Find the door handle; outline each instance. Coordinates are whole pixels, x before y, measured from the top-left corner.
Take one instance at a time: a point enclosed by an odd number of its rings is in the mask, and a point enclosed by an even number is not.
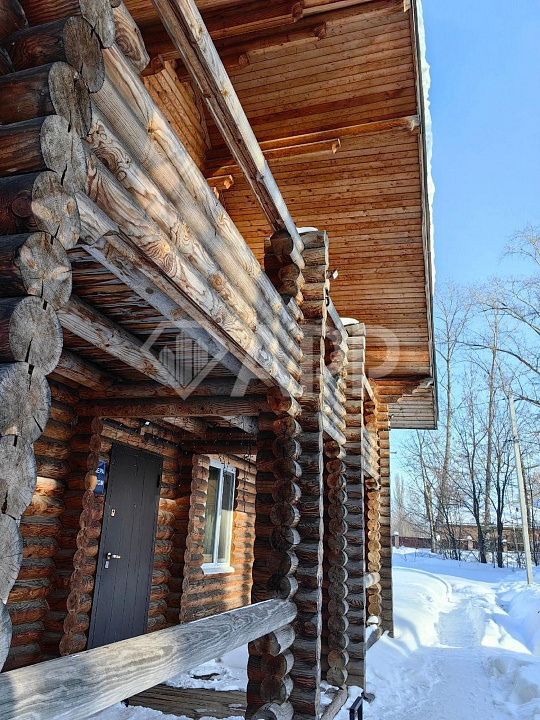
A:
[[[117,560],[121,559],[121,555],[117,554],[114,554],[110,552],[107,552],[105,558],[105,568],[108,568],[111,559],[117,559]]]

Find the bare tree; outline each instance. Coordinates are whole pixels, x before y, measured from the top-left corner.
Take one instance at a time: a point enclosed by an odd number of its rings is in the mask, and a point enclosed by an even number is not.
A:
[[[444,424],[445,432],[444,453],[437,492],[439,498],[436,525],[438,530],[443,523],[447,525],[447,502],[449,498],[450,472],[452,453],[452,443],[454,404],[453,390],[455,373],[458,360],[458,352],[464,339],[471,308],[469,297],[462,289],[449,284],[438,296],[436,302],[437,312],[436,323],[437,329],[435,338],[436,342],[437,353],[442,362],[440,377],[440,384],[444,392],[445,412],[445,419]]]

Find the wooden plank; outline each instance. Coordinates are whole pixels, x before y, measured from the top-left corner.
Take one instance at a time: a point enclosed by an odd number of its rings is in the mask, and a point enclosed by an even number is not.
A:
[[[246,693],[242,691],[229,691],[223,692],[198,688],[175,688],[162,684],[129,698],[128,705],[147,707],[168,714],[184,716],[198,720],[203,717],[227,718],[233,716],[244,716],[246,708]]]
[[[0,678],[0,720],[29,720],[38,717],[42,720],[81,720],[122,700],[143,691],[237,647],[253,641],[259,637],[293,621],[296,616],[296,608],[291,602],[271,600],[190,623],[169,628],[95,649],[2,674]]]
[[[260,205],[274,230],[286,229],[293,240],[295,250],[290,259],[302,269],[303,265],[302,255],[303,245],[298,232],[242,107],[198,10],[192,0],[154,0],[154,4],[166,29],[178,50],[185,64],[201,91],[212,115],[235,159],[243,171]]]

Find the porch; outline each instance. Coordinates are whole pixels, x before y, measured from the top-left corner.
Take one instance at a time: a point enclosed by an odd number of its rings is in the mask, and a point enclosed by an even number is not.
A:
[[[0,20],[2,74],[0,78],[0,274],[0,548],[0,661],[1,717],[83,717],[155,686],[237,644],[250,643],[245,717],[326,718],[346,697],[348,684],[363,686],[367,626],[372,640],[392,627],[389,436],[392,413],[398,426],[434,422],[429,304],[424,270],[415,269],[414,289],[405,310],[416,317],[412,329],[394,308],[388,318],[414,347],[411,352],[386,344],[392,370],[382,377],[368,377],[382,357],[381,341],[368,334],[383,313],[373,300],[336,309],[329,234],[323,230],[298,229],[195,4],[190,0],[155,0],[161,28],[183,68],[148,55],[149,29],[138,25],[122,1],[3,0]],[[381,0],[361,4],[358,17],[416,27],[403,5]],[[322,680],[338,689],[332,710],[321,705]],[[245,182],[252,212],[232,197]],[[414,201],[417,215],[426,201],[415,175]],[[205,151],[209,125],[220,132],[227,151],[216,138]],[[347,308],[365,312],[368,324],[343,316]],[[408,256],[402,254],[396,268],[406,279]],[[230,179],[243,174],[229,197]],[[171,81],[166,93],[159,87],[166,75]],[[414,33],[406,32],[412,57]],[[227,167],[227,179],[213,171]]]

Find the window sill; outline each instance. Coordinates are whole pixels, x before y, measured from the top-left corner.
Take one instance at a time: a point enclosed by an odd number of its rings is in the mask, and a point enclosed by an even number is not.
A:
[[[232,566],[228,565],[204,565],[203,563],[202,568],[204,575],[227,575],[232,574],[236,571]]]

